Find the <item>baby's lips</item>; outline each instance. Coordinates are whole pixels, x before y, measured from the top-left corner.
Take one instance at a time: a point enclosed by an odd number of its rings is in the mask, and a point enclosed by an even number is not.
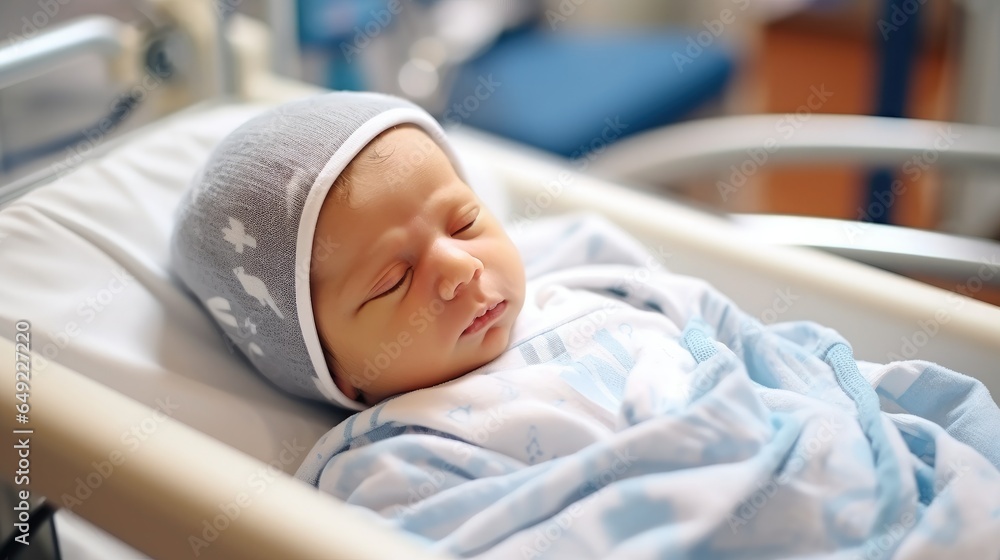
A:
[[[462,335],[473,334],[481,330],[497,320],[507,309],[506,300],[503,299],[486,307],[486,312],[477,312],[477,316],[473,318],[468,327],[463,331]]]

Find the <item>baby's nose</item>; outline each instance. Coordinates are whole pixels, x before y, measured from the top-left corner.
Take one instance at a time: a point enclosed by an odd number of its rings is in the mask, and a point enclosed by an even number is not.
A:
[[[473,266],[467,267],[451,278],[446,278],[441,281],[441,298],[447,302],[459,296],[467,287],[472,282],[480,277],[483,269],[482,263],[477,259],[473,258],[474,263],[469,263]]]

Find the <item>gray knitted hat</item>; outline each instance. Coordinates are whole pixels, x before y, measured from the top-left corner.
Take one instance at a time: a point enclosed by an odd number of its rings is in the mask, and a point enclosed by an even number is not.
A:
[[[285,391],[300,396],[329,402],[358,411],[367,406],[346,397],[334,384],[321,347],[312,310],[309,277],[314,232],[322,203],[333,183],[351,160],[376,136],[395,125],[410,123],[420,126],[447,154],[460,177],[465,176],[438,123],[422,109],[403,99],[375,93],[335,92],[282,105],[250,120],[228,135],[214,150],[178,206],[171,244],[171,261],[176,274],[206,308],[228,338],[260,372]]]

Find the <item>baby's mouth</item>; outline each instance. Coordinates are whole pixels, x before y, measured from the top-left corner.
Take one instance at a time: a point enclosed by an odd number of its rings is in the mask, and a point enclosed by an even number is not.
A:
[[[507,307],[506,300],[502,300],[481,310],[478,316],[473,319],[468,327],[463,331],[462,336],[471,335],[481,330],[498,319],[505,311]]]

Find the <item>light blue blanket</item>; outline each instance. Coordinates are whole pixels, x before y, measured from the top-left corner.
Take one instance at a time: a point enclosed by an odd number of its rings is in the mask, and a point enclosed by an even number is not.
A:
[[[809,322],[762,324],[702,281],[666,273],[640,244],[602,220],[590,217],[541,221],[519,239],[529,278],[529,296],[545,302],[546,329],[533,322],[498,360],[452,382],[396,397],[347,419],[318,442],[296,475],[343,500],[363,507],[382,523],[405,530],[435,550],[462,557],[523,558],[1000,558],[1000,411],[980,382],[934,364],[914,361],[881,365],[855,362],[849,345],[836,332]]]

